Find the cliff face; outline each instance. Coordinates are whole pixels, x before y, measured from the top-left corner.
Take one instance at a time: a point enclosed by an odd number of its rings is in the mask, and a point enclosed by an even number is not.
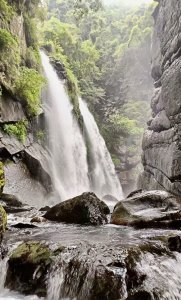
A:
[[[43,142],[40,137],[44,127],[44,119],[38,102],[38,108],[36,113],[32,113],[33,103],[28,102],[28,94],[31,98],[35,90],[31,90],[31,84],[34,89],[34,82],[28,84],[33,77],[37,78],[41,78],[41,69],[40,62],[36,40],[36,29],[33,23],[37,6],[34,1],[22,1],[2,0],[0,3],[0,161],[3,161],[5,173],[6,183],[4,191],[16,194],[21,198],[22,202],[30,202],[30,198],[29,190],[37,191],[35,199],[42,196],[42,203],[45,194],[50,190],[51,181],[46,164],[46,158],[47,154],[43,146]],[[27,91],[27,98],[24,92]]]
[[[181,2],[177,0],[160,0],[154,12],[155,26],[153,37],[152,56],[152,76],[154,80],[155,92],[151,102],[152,114],[152,118],[148,123],[148,128],[145,133],[143,139],[143,154],[142,159],[144,171],[140,177],[138,185],[142,188],[150,190],[153,189],[165,189],[176,195],[181,195],[181,107],[181,24],[180,20],[181,12]]]

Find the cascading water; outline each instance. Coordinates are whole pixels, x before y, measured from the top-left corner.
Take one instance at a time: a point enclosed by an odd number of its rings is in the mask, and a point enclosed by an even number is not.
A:
[[[43,68],[48,81],[48,100],[44,108],[45,113],[48,126],[49,136],[49,146],[51,158],[50,159],[50,169],[52,173],[51,175],[55,189],[63,200],[74,196],[80,194],[86,190],[89,190],[88,168],[86,158],[87,155],[84,141],[77,123],[72,113],[73,107],[70,102],[66,93],[63,82],[58,77],[55,71],[51,65],[47,56],[43,53],[41,53]]]
[[[63,81],[60,80],[56,72],[50,63],[48,57],[41,51],[41,57],[45,75],[48,81],[47,96],[48,99],[44,105],[44,109],[48,127],[50,156],[49,162],[53,184],[56,191],[62,200],[64,200],[80,194],[86,191],[93,191],[100,197],[101,197],[107,194],[112,195],[119,199],[122,197],[122,190],[113,165],[111,158],[104,141],[99,132],[97,125],[86,104],[80,99],[80,109],[84,120],[85,132],[85,136],[83,136],[73,112],[73,107],[65,90]],[[89,147],[87,151],[87,143]]]
[[[89,147],[89,152],[90,168],[91,168],[90,172],[91,188],[98,196],[111,195],[115,196],[117,198],[122,196],[122,190],[118,179],[115,173],[115,169],[110,155],[107,148],[104,140],[100,134],[98,127],[95,121],[93,116],[89,110],[85,102],[80,99],[80,110],[83,117],[86,133],[87,140]]]

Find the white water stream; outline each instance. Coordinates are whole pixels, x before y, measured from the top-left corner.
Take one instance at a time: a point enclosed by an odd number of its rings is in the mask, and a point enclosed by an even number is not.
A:
[[[82,133],[77,121],[73,113],[73,107],[66,92],[63,81],[60,80],[56,72],[50,62],[48,57],[41,51],[41,55],[44,72],[48,82],[47,93],[47,99],[45,102],[44,109],[47,122],[50,154],[49,164],[54,187],[61,200],[65,200],[87,191],[91,191],[96,192],[97,196],[102,197],[108,194],[114,196],[118,199],[122,199],[122,189],[116,174],[113,163],[104,141],[100,134],[95,121],[86,104],[81,100],[79,100],[81,113],[83,117],[85,129],[86,132]],[[87,141],[89,145],[89,149],[87,153]]]

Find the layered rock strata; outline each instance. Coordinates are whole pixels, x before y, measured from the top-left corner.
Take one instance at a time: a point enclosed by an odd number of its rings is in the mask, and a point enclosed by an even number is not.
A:
[[[147,190],[158,189],[163,189],[180,196],[181,192],[181,144],[180,140],[181,132],[181,28],[180,24],[181,8],[181,2],[176,0],[171,1],[167,0],[160,0],[153,15],[155,20],[155,25],[152,44],[152,76],[154,80],[155,92],[151,102],[152,114],[152,118],[148,123],[148,128],[144,134],[143,141],[143,154],[142,159],[144,171],[140,177],[138,185],[142,188]]]

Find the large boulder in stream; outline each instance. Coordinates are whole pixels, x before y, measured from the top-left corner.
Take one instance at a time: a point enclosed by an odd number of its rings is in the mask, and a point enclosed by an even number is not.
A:
[[[138,191],[128,196],[128,198],[124,200],[117,203],[112,214],[111,219],[111,224],[122,225],[129,225],[133,226],[137,228],[164,228],[181,229],[181,200],[177,198],[171,194],[165,191],[156,191]]]
[[[65,201],[58,204],[49,209],[45,214],[44,217],[49,220],[61,222],[80,224],[99,225],[107,223],[107,217],[106,215],[110,213],[108,206],[102,201],[98,199],[96,195],[93,193],[88,192],[81,195]]]
[[[47,271],[50,265],[51,259],[51,252],[49,248],[45,245],[41,243],[37,242],[26,242],[28,243],[23,243],[18,246],[13,252],[10,257],[8,261],[8,267],[6,279],[5,286],[12,290],[18,291],[26,295],[36,294],[39,296],[46,296],[46,277]]]
[[[81,195],[68,200],[62,202],[54,206],[47,211],[44,216],[47,220],[62,222],[79,224],[98,225],[104,224],[108,221],[106,215],[110,213],[109,207],[102,201],[98,199],[96,195],[93,193],[88,193],[88,192]]]

